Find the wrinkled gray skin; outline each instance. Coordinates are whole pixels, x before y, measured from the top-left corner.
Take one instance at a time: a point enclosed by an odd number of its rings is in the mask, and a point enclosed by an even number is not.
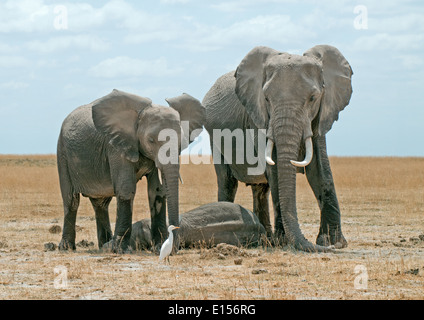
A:
[[[190,131],[203,126],[205,110],[199,101],[186,94],[166,100],[172,108],[154,105],[150,99],[119,91],[115,89],[112,93],[89,104],[77,108],[64,120],[59,137],[57,151],[57,161],[64,208],[64,223],[62,239],[59,245],[60,250],[75,249],[75,222],[81,194],[89,198],[94,208],[97,226],[98,243],[100,248],[107,242],[112,241],[112,251],[121,252],[127,249],[131,234],[133,201],[136,190],[136,184],[143,176],[147,176],[148,188],[148,196],[152,221],[152,238],[156,245],[160,245],[162,235],[167,233],[166,224],[166,203],[168,207],[169,224],[179,225],[178,197],[179,193],[179,164],[161,164],[158,158],[158,151],[168,141],[159,141],[158,135],[161,130],[166,128],[175,130],[178,134],[178,152],[180,151],[181,121],[190,121]],[[108,206],[113,196],[117,197],[117,216],[113,238],[109,219]],[[163,186],[159,180],[158,169],[162,172]]]
[[[215,164],[218,183],[218,201],[234,201],[237,189],[238,181],[251,185],[254,199],[254,210],[267,231],[268,235],[272,235],[268,206],[268,196],[271,191],[275,215],[275,235],[282,238],[299,250],[310,251],[327,251],[326,246],[331,245],[346,247],[347,243],[342,233],[340,211],[327,152],[325,135],[331,128],[341,111],[348,105],[352,92],[351,82],[352,68],[337,48],[321,44],[309,50],[302,56],[280,52],[267,47],[255,47],[241,62],[236,71],[230,72],[219,78],[206,95],[202,103],[206,109],[206,128],[212,138],[214,129],[266,129],[268,143],[271,139],[275,144],[272,155],[275,166],[267,165],[264,175],[249,175],[247,171],[249,163],[239,164],[224,164],[224,159],[221,154],[221,164]],[[296,172],[305,172],[317,200],[321,211],[321,220],[319,232],[315,245],[304,238],[299,226],[296,207]],[[313,161],[305,168],[298,169],[291,164],[291,160],[303,160],[305,156],[305,141],[312,136],[313,145]],[[222,142],[212,140],[211,145],[217,144],[219,149],[224,150]]]
[[[204,205],[187,212],[181,215],[179,234],[181,246],[188,247],[195,246],[201,244],[210,247],[220,243],[225,243],[240,246],[258,245],[262,237],[267,235],[265,229],[261,224],[255,214],[248,210],[237,204],[226,202],[217,202]],[[151,249],[152,245],[151,232],[151,220],[147,218],[133,224],[131,236],[131,245],[134,250]]]

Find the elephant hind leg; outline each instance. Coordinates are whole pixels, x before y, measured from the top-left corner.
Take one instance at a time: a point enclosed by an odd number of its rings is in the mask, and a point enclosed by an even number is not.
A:
[[[269,195],[269,191],[270,189],[268,184],[253,184],[251,185],[253,197],[253,212],[258,216],[259,220],[264,227],[267,233],[267,235],[269,238],[272,234],[272,227],[270,222],[269,207],[269,201],[268,203]]]
[[[68,249],[76,250],[75,242],[76,234],[75,228],[76,224],[76,218],[80,200],[80,193],[76,193],[70,195],[64,199],[64,225],[62,235],[62,239],[59,245],[59,250],[70,250]]]
[[[111,201],[112,197],[108,197],[106,198],[90,198],[90,200],[94,209],[95,213],[97,229],[98,244],[100,250],[104,244],[112,240],[112,234],[109,216],[108,208]]]
[[[217,176],[218,190],[218,201],[221,202],[221,201],[234,202],[237,191],[238,185],[238,180],[233,176],[229,165],[220,163],[222,164],[216,164],[214,165]]]
[[[75,229],[77,212],[79,206],[80,200],[80,195],[74,188],[68,172],[67,162],[59,148],[58,149],[58,169],[60,184],[61,193],[63,202],[64,214],[64,221],[61,241],[59,245],[59,250],[68,250],[70,249],[75,250],[76,248],[75,243],[76,233]],[[59,147],[61,144],[59,139],[59,141]]]

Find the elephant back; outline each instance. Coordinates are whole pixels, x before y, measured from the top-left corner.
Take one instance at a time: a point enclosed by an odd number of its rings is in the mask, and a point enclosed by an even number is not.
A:
[[[204,98],[202,103],[206,110],[206,120],[205,127],[211,136],[214,129],[222,129],[227,128],[232,131],[236,129],[245,127],[245,123],[250,120],[243,106],[235,93],[235,86],[236,82],[234,76],[235,71],[231,71],[217,79],[215,83],[207,93]]]
[[[220,243],[224,243],[238,246],[241,245],[246,246],[257,245],[266,231],[255,214],[249,210],[237,204],[228,202],[216,202],[204,205],[189,211],[182,215],[182,219],[180,225],[180,232],[181,242],[186,246],[195,246],[200,244],[209,246],[213,246]]]
[[[90,136],[96,133],[96,131],[91,115],[91,104],[85,105],[79,107],[74,110],[67,116],[63,122],[60,135],[64,139],[68,141],[85,137]]]

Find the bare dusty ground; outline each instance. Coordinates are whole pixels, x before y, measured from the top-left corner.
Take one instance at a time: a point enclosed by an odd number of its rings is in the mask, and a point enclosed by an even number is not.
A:
[[[77,242],[81,242],[76,252],[49,251],[48,243],[58,245],[61,235],[54,226],[62,226],[63,211],[54,156],[0,156],[0,299],[257,299],[424,299],[424,158],[332,158],[331,162],[342,213],[342,228],[350,246],[335,253],[315,254],[296,252],[288,248],[261,247],[230,252],[200,248],[181,251],[172,257],[170,266],[158,262],[158,257],[150,252],[118,255],[100,252],[97,247],[94,213],[88,199],[82,198],[77,221]],[[217,188],[213,165],[182,165],[182,175],[185,183],[181,187],[181,213],[203,204],[216,201]],[[307,238],[314,241],[318,231],[319,221],[318,207],[304,176],[298,174],[298,212],[302,230]],[[134,221],[149,216],[145,180],[139,183],[135,206]],[[252,210],[251,190],[240,183],[236,202]],[[111,204],[111,221],[115,222],[115,202]]]

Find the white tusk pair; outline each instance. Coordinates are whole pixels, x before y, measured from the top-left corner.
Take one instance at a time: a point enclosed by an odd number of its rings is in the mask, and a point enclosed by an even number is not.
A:
[[[313,157],[313,147],[312,138],[310,137],[305,140],[306,153],[305,158],[304,160],[300,162],[291,160],[291,164],[297,167],[304,167],[308,166],[311,162]],[[270,165],[275,165],[275,163],[272,159],[272,153],[274,146],[274,142],[270,139],[268,139],[265,155],[266,162]]]
[[[157,167],[158,171],[158,175],[161,186],[163,184],[162,181],[162,174],[160,169],[158,168]],[[182,185],[183,184],[184,184],[183,180],[179,172],[179,179]]]

